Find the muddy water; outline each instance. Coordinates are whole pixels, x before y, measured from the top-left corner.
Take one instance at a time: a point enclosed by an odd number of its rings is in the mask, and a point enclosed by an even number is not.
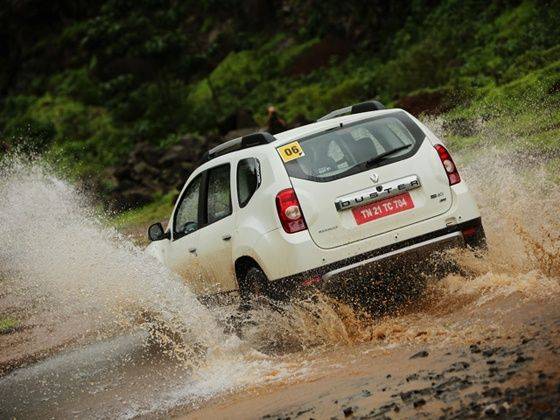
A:
[[[22,334],[31,335],[25,339],[6,340],[2,347],[3,369],[8,372],[15,366],[57,351],[57,356],[35,365],[15,371],[1,380],[0,407],[2,414],[25,415],[44,413],[63,415],[74,405],[76,396],[84,390],[86,405],[97,415],[110,414],[127,416],[132,413],[165,408],[165,389],[172,401],[209,395],[252,382],[254,377],[259,378],[261,369],[271,363],[234,335],[225,333],[217,323],[215,314],[200,304],[183,282],[114,231],[105,227],[84,201],[84,196],[72,186],[53,176],[51,170],[39,163],[26,164],[14,158],[3,170],[0,185],[0,235],[3,239],[0,256],[3,313],[13,313],[24,322]],[[133,401],[115,391],[132,382],[136,383],[141,396]],[[181,381],[162,380],[161,358],[169,362],[163,373],[173,368]],[[145,395],[144,385],[154,386],[162,391],[153,397]],[[131,339],[147,332],[151,339]],[[123,333],[132,338],[121,342]],[[97,401],[92,395],[108,396]],[[122,397],[131,404],[122,404]]]
[[[490,140],[481,153],[469,149],[455,156],[481,207],[490,248],[482,258],[463,251],[452,254],[464,273],[430,280],[424,298],[376,319],[322,296],[252,312],[235,335],[226,325],[236,308],[208,308],[200,304],[181,280],[157,264],[125,238],[109,228],[87,202],[85,195],[40,162],[24,163],[18,158],[4,163],[0,180],[0,279],[0,313],[11,313],[24,322],[20,331],[0,338],[0,417],[68,416],[121,417],[203,413],[227,417],[291,413],[289,406],[299,399],[299,407],[317,401],[309,410],[319,416],[341,415],[340,408],[324,398],[333,388],[341,400],[368,371],[370,384],[390,383],[389,377],[379,378],[367,369],[373,362],[393,372],[415,368],[407,359],[412,350],[427,349],[440,360],[461,355],[460,348],[479,342],[507,346],[501,341],[526,334],[535,318],[541,319],[545,328],[554,328],[560,296],[560,190],[545,171],[546,157],[535,160],[519,159],[518,153],[500,151]],[[541,370],[554,363],[551,355],[539,353]],[[317,382],[323,399],[312,392]],[[391,385],[398,391],[404,386],[396,382]]]

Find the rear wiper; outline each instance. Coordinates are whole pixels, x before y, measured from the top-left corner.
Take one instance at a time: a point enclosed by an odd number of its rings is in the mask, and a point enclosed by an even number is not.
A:
[[[384,159],[388,156],[397,152],[403,150],[412,146],[412,144],[407,144],[409,145],[405,145],[399,146],[395,148],[384,152],[376,156],[375,156],[368,160],[363,163],[366,167],[369,167],[378,162]]]

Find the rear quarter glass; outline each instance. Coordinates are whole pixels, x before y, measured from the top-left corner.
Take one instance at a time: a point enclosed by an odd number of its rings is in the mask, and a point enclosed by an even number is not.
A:
[[[301,150],[301,156],[288,160],[282,159],[290,177],[319,182],[328,182],[371,169],[393,163],[413,156],[419,149],[426,136],[423,130],[403,111],[376,116],[299,139],[277,148],[278,152],[281,156],[287,146],[296,143]],[[389,156],[370,166],[366,166],[365,162],[384,152],[403,145],[409,145],[408,148]]]

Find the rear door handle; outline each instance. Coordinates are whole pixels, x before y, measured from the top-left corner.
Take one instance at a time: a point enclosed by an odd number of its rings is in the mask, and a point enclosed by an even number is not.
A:
[[[229,234],[224,234],[222,237],[222,238],[224,241],[228,241],[230,240],[232,236]]]
[[[188,250],[191,254],[192,253],[196,254],[196,249],[195,247],[192,247],[188,248]]]

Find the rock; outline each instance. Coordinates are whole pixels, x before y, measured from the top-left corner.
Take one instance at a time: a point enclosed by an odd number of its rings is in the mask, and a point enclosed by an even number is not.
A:
[[[471,353],[480,353],[481,351],[478,345],[476,344],[470,345],[470,348]]]
[[[450,110],[453,106],[450,97],[452,95],[452,91],[446,87],[442,87],[444,88],[419,90],[398,100],[396,104],[398,108],[402,108],[417,116],[421,114],[428,114],[433,115],[442,113]]]
[[[118,180],[126,179],[130,179],[132,176],[132,169],[128,166],[120,166],[116,167],[112,167],[111,170],[114,177]]]
[[[144,205],[152,201],[152,196],[151,192],[141,187],[136,188],[125,191],[120,195],[120,199],[117,198],[116,207],[120,209],[127,209],[136,207]]]
[[[370,417],[375,418],[387,418],[384,416],[382,416],[392,410],[396,413],[400,411],[399,406],[394,402],[390,402],[392,403],[385,404],[377,408],[369,413]]]
[[[135,145],[128,158],[128,163],[132,165],[138,162],[142,161],[147,163],[152,166],[156,165],[162,152],[153,145],[147,142],[140,142]]]
[[[533,358],[531,357],[527,357],[521,354],[520,356],[519,354],[514,363],[518,364],[533,360]]]
[[[199,162],[202,155],[206,151],[211,148],[210,143],[215,141],[216,137],[212,135],[207,135],[204,137],[198,135],[190,134],[184,134],[181,138],[178,144],[182,146],[185,150],[185,159],[191,162],[195,163]]]
[[[303,410],[301,410],[296,413],[296,417],[299,417],[306,413],[310,412],[314,409],[310,408],[309,409]]]
[[[250,111],[243,109],[237,111],[236,116],[236,127],[237,129],[246,128],[253,128],[258,127],[258,125],[254,119],[252,114]]]
[[[193,154],[194,145],[189,145],[184,143],[180,143],[172,146],[165,151],[156,164],[160,167],[176,166],[180,164],[185,161],[193,161],[197,160],[198,156],[194,153]]]
[[[401,399],[406,402],[410,400],[414,397],[428,395],[432,395],[433,391],[431,387],[426,387],[428,388],[424,388],[403,392],[401,392],[400,395]]]
[[[470,364],[464,361],[460,361],[455,363],[454,363],[444,372],[453,372],[465,370],[469,368],[470,366]]]
[[[491,404],[487,406],[486,406],[483,411],[487,416],[494,416],[498,414],[498,410],[496,404]]]
[[[473,383],[468,379],[464,379],[454,376],[441,383],[434,387],[437,396],[448,392],[452,392],[470,387]]]
[[[239,109],[228,116],[217,125],[221,134],[224,134],[234,130],[245,129],[249,128],[254,129],[256,126],[258,130],[258,125],[255,121],[252,114],[249,110],[243,109]]]
[[[466,397],[467,398],[470,400],[472,400],[474,402],[479,400],[480,398],[480,394],[477,392],[472,392],[474,393],[467,394]]]
[[[298,114],[288,126],[289,129],[300,127],[311,123],[314,121],[307,119],[304,115],[300,114]]]
[[[497,349],[493,348],[491,348],[483,351],[482,354],[485,357],[489,357],[493,356]]]
[[[224,135],[224,140],[229,140],[233,139],[254,133],[260,131],[260,127],[251,127],[247,128],[242,128],[234,130],[232,130],[228,132]]]
[[[353,409],[351,407],[347,407],[343,409],[343,413],[345,417],[348,417],[352,415],[353,413]]]
[[[151,176],[156,175],[159,173],[158,169],[151,166],[146,162],[144,161],[140,161],[133,166],[133,172],[138,175],[140,175],[141,180],[142,176],[149,175]]]
[[[426,403],[427,402],[423,399],[417,399],[419,400],[415,400],[413,404],[414,408],[418,408],[425,405]]]
[[[485,397],[495,398],[500,397],[502,396],[502,392],[500,388],[498,387],[492,387],[482,392],[482,395]]]
[[[410,359],[423,358],[428,357],[429,355],[429,353],[425,350],[419,351],[421,352],[416,353],[410,357]]]
[[[523,344],[523,345],[528,343],[529,342],[533,340],[534,339],[530,338],[522,337],[521,344]]]

